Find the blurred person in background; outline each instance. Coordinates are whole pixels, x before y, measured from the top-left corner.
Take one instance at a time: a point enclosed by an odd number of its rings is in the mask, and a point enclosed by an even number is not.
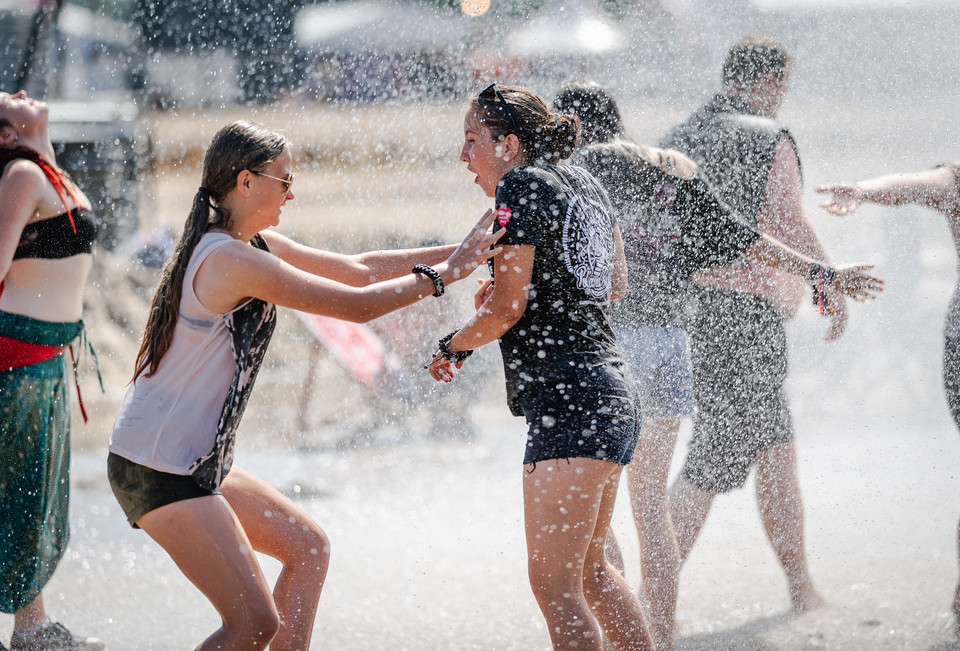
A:
[[[641,430],[634,460],[627,467],[632,509],[639,539],[642,593],[651,612],[652,630],[659,649],[672,649],[680,556],[669,513],[667,494],[668,475],[681,420],[694,414],[690,354],[686,330],[691,314],[688,277],[695,271],[730,264],[742,256],[804,278],[815,265],[826,266],[787,247],[745,223],[720,201],[693,161],[679,152],[641,145],[627,139],[619,107],[605,89],[594,83],[574,83],[563,86],[553,103],[557,110],[578,115],[581,121],[581,147],[570,162],[589,170],[607,190],[621,226],[628,272],[627,294],[613,305],[613,324],[618,341],[622,346],[638,390]],[[854,265],[832,269],[833,287],[854,298],[864,300],[882,288],[882,282],[863,273],[869,267]]]
[[[626,267],[616,218],[603,187],[581,168],[558,164],[576,150],[580,121],[574,116],[550,111],[541,98],[526,89],[493,84],[471,100],[464,122],[464,144],[460,156],[484,193],[495,201],[502,250],[491,262],[492,280],[482,286],[475,299],[477,313],[461,328],[442,338],[429,368],[434,379],[449,383],[473,349],[499,340],[511,413],[525,418],[528,428],[522,483],[529,580],[555,649],[601,650],[604,635],[616,650],[653,648],[643,609],[618,570],[609,563],[604,549],[622,469],[633,458],[638,428],[633,388],[610,324],[610,300],[625,291]]]
[[[829,195],[822,207],[832,214],[843,216],[855,211],[861,203],[871,203],[887,206],[897,206],[916,204],[942,213],[946,216],[955,248],[960,252],[960,160],[917,172],[885,175],[851,184],[824,185],[817,188],[817,192]],[[949,305],[944,328],[943,384],[949,409],[956,426],[960,429],[960,283],[957,284]],[[960,636],[960,582],[954,596],[955,635]],[[958,553],[960,553],[960,524],[958,524]]]
[[[668,498],[682,564],[686,559],[708,515],[714,496],[744,486],[752,466],[756,466],[756,496],[765,532],[787,577],[792,609],[802,611],[818,607],[824,600],[812,581],[805,552],[803,512],[791,415],[783,385],[787,372],[787,342],[784,322],[795,315],[807,289],[805,281],[764,264],[743,259],[729,266],[698,272],[693,276],[697,313],[690,327],[694,396],[697,409],[689,450],[680,475],[673,484]],[[794,59],[780,42],[765,36],[747,36],[731,46],[723,65],[722,90],[661,140],[660,145],[689,155],[723,200],[746,222],[810,258],[827,262],[827,255],[804,213],[800,159],[791,133],[776,120],[788,88]],[[827,267],[819,266],[806,279],[813,285],[815,302],[830,321],[826,340],[839,338],[847,325],[845,298],[824,282],[830,274]]]
[[[303,510],[270,485],[233,464],[235,434],[274,329],[277,305],[362,323],[431,295],[441,296],[445,285],[464,278],[499,249],[489,249],[498,237],[486,234],[494,215],[489,210],[460,246],[343,255],[302,246],[268,228],[279,226],[283,206],[294,198],[291,150],[285,137],[263,126],[241,121],[225,126],[215,136],[205,155],[202,183],[172,257],[165,266],[152,303],[132,381],[121,406],[109,445],[108,471],[111,487],[131,526],[141,528],[167,552],[187,578],[208,598],[222,618],[222,627],[200,644],[200,649],[308,649],[330,555],[327,535]],[[272,590],[253,551],[276,558],[283,566]]]
[[[0,335],[0,587],[0,611],[15,614],[11,648],[16,651],[51,649],[103,649],[101,641],[73,636],[63,625],[52,621],[46,611],[42,592],[62,558],[70,536],[68,517],[71,414],[65,350],[78,340],[82,351],[86,338],[82,319],[84,287],[91,267],[96,228],[89,201],[63,170],[57,166],[48,130],[48,106],[21,93],[0,93]]]

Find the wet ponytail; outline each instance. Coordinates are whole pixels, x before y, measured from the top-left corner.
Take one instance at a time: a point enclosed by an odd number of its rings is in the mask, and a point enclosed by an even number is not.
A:
[[[289,148],[286,138],[279,133],[257,124],[239,121],[222,128],[214,137],[205,157],[202,177],[203,183],[194,196],[193,204],[171,258],[164,267],[149,312],[141,345],[136,360],[132,382],[142,375],[148,377],[154,374],[172,342],[183,290],[183,282],[187,267],[197,245],[204,234],[213,229],[229,230],[231,226],[230,213],[219,204],[235,186],[238,174],[244,170],[259,171]]]
[[[498,89],[503,99],[510,106],[510,111],[499,110],[499,106],[479,102],[476,96],[471,101],[470,108],[478,117],[481,123],[487,126],[495,139],[502,139],[511,133],[517,136],[525,156],[530,163],[541,162],[556,163],[573,155],[579,146],[580,120],[576,115],[551,111],[544,101],[534,93],[524,88],[498,85]]]

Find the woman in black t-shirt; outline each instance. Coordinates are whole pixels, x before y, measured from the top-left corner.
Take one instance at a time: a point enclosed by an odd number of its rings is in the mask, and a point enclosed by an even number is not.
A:
[[[496,199],[497,217],[493,228],[507,231],[498,243],[503,249],[491,262],[492,281],[477,294],[477,314],[462,329],[442,339],[429,371],[435,379],[449,382],[471,350],[499,339],[503,358],[509,405],[513,414],[526,417],[528,429],[523,486],[529,577],[555,648],[602,649],[599,626],[616,649],[653,648],[641,606],[620,574],[607,562],[603,549],[622,469],[633,457],[638,428],[633,390],[611,328],[610,299],[621,296],[626,286],[626,266],[619,231],[606,193],[591,175],[579,168],[555,164],[576,150],[580,122],[574,116],[552,113],[540,98],[523,88],[490,86],[471,102],[465,121],[465,142],[461,156],[483,191]]]
[[[682,418],[694,414],[690,352],[685,329],[692,314],[688,277],[697,270],[728,265],[742,257],[809,279],[814,269],[824,269],[834,281],[830,287],[859,301],[883,287],[881,282],[865,274],[866,265],[835,267],[808,258],[750,226],[721,201],[692,160],[677,151],[644,146],[627,138],[618,106],[605,89],[593,82],[565,84],[553,102],[554,109],[576,114],[581,120],[581,147],[571,161],[591,172],[608,192],[623,233],[629,280],[625,297],[613,305],[613,325],[636,383],[642,426],[635,458],[627,467],[627,480],[640,546],[641,588],[649,608],[651,631],[659,649],[672,649],[680,554],[670,515],[667,494],[668,476]]]

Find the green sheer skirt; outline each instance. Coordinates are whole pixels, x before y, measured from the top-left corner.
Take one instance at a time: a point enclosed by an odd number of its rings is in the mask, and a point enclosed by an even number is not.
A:
[[[67,391],[67,362],[62,354],[46,361],[0,372],[0,611],[11,613],[34,600],[49,580],[62,557],[69,539],[70,400]],[[51,323],[0,312],[0,335],[33,343],[66,346],[77,337],[82,327],[80,323]]]

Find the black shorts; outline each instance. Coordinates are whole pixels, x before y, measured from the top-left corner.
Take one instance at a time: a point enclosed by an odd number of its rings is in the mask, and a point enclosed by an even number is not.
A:
[[[108,478],[114,494],[132,527],[139,528],[136,523],[142,516],[160,507],[176,502],[199,497],[223,494],[218,490],[211,491],[200,487],[190,475],[179,475],[158,471],[136,463],[111,452],[108,457]]]
[[[632,460],[638,440],[640,421],[632,385],[618,377],[608,378],[600,377],[587,382],[560,383],[528,389],[517,402],[528,425],[524,464],[535,463],[553,459],[590,458],[626,465]]]
[[[766,300],[746,293],[728,290],[697,288],[698,312],[690,334],[694,396],[697,410],[688,455],[682,470],[682,476],[702,490],[716,494],[742,487],[756,458],[769,449],[793,440],[792,420],[783,387],[787,372],[787,343],[782,314]]]

